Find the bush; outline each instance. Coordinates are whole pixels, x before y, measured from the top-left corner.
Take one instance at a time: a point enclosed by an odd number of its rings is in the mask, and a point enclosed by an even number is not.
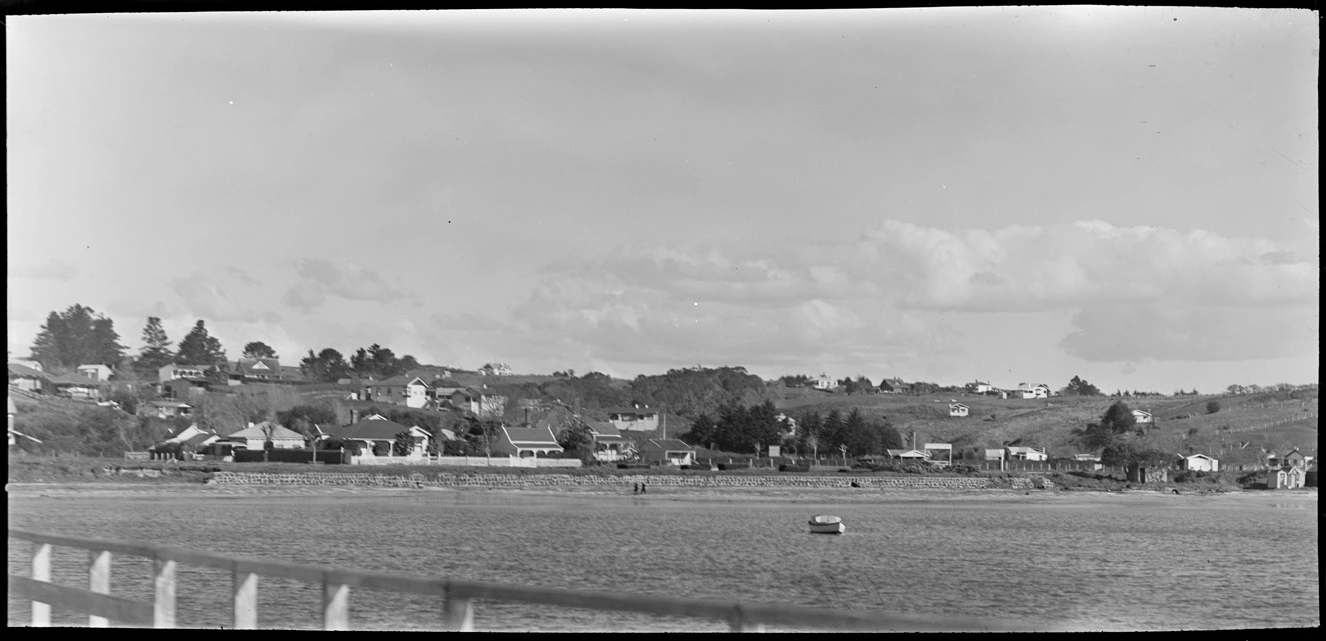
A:
[[[236,450],[233,455],[234,462],[241,463],[272,462],[293,463],[312,463],[314,459],[312,450],[281,449],[263,450]],[[347,451],[343,460],[341,450],[318,450],[316,460],[321,463],[332,464],[348,463],[350,453]]]
[[[777,467],[780,472],[810,472],[810,465],[806,462],[801,464],[781,464]]]
[[[1206,405],[1206,414],[1212,414],[1217,413],[1221,408],[1219,402],[1215,400],[1210,400]]]

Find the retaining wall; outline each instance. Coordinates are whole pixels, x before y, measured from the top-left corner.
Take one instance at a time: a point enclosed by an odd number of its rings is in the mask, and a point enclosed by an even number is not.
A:
[[[632,475],[610,476],[572,475],[554,473],[525,475],[497,474],[458,475],[444,474],[427,477],[417,473],[409,475],[324,473],[320,472],[284,473],[216,472],[207,483],[217,485],[328,485],[384,487],[494,487],[627,486],[639,483],[657,487],[845,488],[855,485],[862,488],[920,488],[965,490],[990,488],[990,479],[982,477],[947,477],[803,476],[712,476]],[[1013,489],[1047,488],[1049,482],[1042,479],[1011,478]]]

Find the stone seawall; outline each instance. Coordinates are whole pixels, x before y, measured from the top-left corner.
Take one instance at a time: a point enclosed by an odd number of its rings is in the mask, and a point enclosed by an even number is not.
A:
[[[501,474],[442,474],[428,477],[417,473],[409,475],[321,473],[262,473],[216,472],[207,484],[216,485],[316,485],[386,487],[620,487],[639,483],[661,487],[740,488],[850,488],[908,488],[969,490],[990,488],[991,484],[989,477],[941,477],[927,476],[905,477],[851,476],[732,476],[632,475],[610,476],[573,475],[551,473],[523,475]],[[1041,479],[1013,478],[1012,489],[1043,489],[1048,482]]]

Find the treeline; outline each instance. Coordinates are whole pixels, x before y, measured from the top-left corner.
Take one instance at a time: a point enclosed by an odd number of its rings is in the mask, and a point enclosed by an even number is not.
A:
[[[614,381],[604,373],[592,372],[576,377],[566,374],[541,383],[503,384],[501,377],[492,378],[489,389],[514,401],[521,399],[556,400],[573,407],[578,402],[582,411],[593,412],[613,407],[646,406],[689,418],[704,414],[715,415],[721,407],[736,403],[755,404],[776,399],[762,379],[739,367],[673,369],[662,375],[640,376],[629,382]]]
[[[783,445],[803,456],[822,451],[838,454],[844,446],[849,457],[884,454],[887,449],[902,448],[902,438],[895,428],[886,421],[867,419],[855,408],[845,417],[836,409],[823,416],[816,412],[804,412],[794,419],[781,418],[771,400],[751,406],[734,403],[721,406],[714,417],[704,412],[696,416],[689,431],[681,439],[693,445],[717,450],[741,453],[754,451],[757,446],[767,450],[767,445]]]
[[[358,348],[347,361],[342,353],[333,348],[325,348],[315,354],[313,350],[309,350],[308,355],[300,361],[301,372],[312,380],[323,382],[335,382],[340,379],[352,376],[383,379],[405,374],[420,367],[420,363],[410,354],[398,358],[392,350],[375,343],[367,348]]]

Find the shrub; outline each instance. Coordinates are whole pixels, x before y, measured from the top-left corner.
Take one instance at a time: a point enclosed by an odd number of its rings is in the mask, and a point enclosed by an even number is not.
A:
[[[1206,405],[1206,414],[1212,414],[1217,413],[1221,408],[1219,402],[1216,400],[1210,400]]]

